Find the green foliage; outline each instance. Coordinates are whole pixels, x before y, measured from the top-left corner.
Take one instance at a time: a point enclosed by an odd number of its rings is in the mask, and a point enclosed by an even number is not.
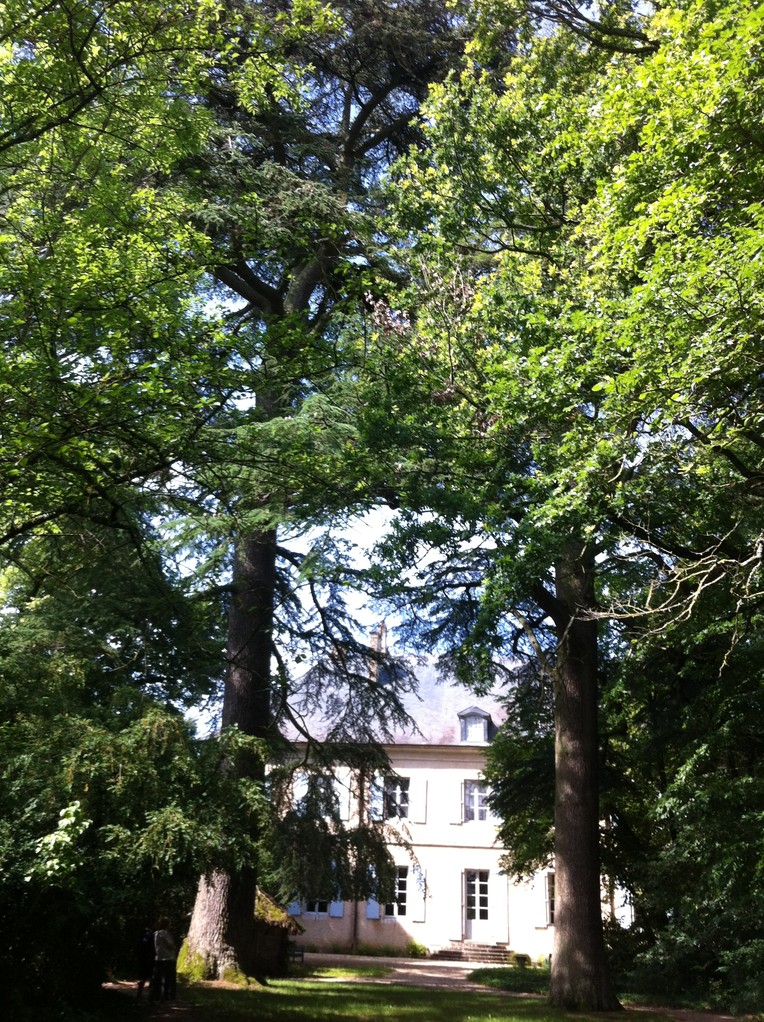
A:
[[[425,84],[442,73],[464,40],[440,5],[276,3],[266,5],[197,3],[152,8],[107,0],[67,6],[6,4],[0,26],[0,203],[0,278],[3,369],[0,375],[0,530],[4,599],[0,644],[5,657],[2,767],[9,809],[0,828],[0,859],[10,908],[4,940],[15,945],[14,922],[24,912],[39,925],[38,903],[72,894],[60,921],[90,935],[82,950],[97,974],[130,938],[104,936],[109,926],[130,928],[161,904],[177,916],[185,916],[192,879],[216,866],[234,872],[257,861],[256,835],[264,833],[263,749],[233,726],[219,742],[199,742],[180,713],[214,694],[226,664],[221,625],[229,608],[230,546],[233,536],[256,537],[289,523],[297,534],[362,492],[362,470],[338,493],[334,477],[358,447],[336,371],[347,363],[343,331],[360,307],[373,235],[370,192],[380,167],[411,140]],[[288,697],[292,663],[332,661],[345,650],[343,683],[326,670],[312,684],[325,700],[368,687],[368,660],[343,613],[340,582],[328,542],[303,554],[282,549],[270,604],[277,604],[278,684]],[[55,968],[50,945],[26,968],[31,986],[50,968],[50,997],[68,997],[84,986],[72,961]],[[383,847],[352,834],[345,854],[366,884],[372,862],[382,883],[387,863]],[[375,737],[370,696],[357,702],[362,738]],[[90,825],[81,832],[57,814],[77,801]],[[336,720],[346,749],[357,735],[342,714]],[[374,40],[367,31],[370,19],[393,15]],[[401,712],[386,696],[390,723]],[[272,660],[269,627],[264,662]],[[306,868],[287,859],[292,875]]]
[[[363,822],[351,824],[343,821],[331,774],[320,771],[307,774],[305,792],[294,803],[292,786],[293,770],[286,771],[286,790],[278,793],[278,771],[273,770],[269,778],[273,814],[261,837],[259,865],[262,885],[282,903],[305,897],[332,900],[362,900],[373,897],[382,902],[392,897],[395,890],[396,867],[388,847],[390,839],[401,840],[380,823],[368,826]]]
[[[92,822],[83,818],[80,801],[76,800],[61,810],[57,827],[54,832],[39,839],[35,849],[37,859],[32,868],[32,872],[24,879],[28,882],[38,877],[42,882],[65,884],[67,877],[73,877],[83,864],[81,855],[77,847],[77,841]]]
[[[0,541],[3,553],[0,844],[3,962],[15,962],[33,996],[16,1011],[34,1011],[46,978],[52,998],[72,994],[129,945],[128,931],[161,904],[182,915],[198,872],[256,861],[280,893],[387,883],[383,842],[343,830],[325,794],[266,827],[265,793],[235,765],[263,761],[262,748],[234,730],[219,743],[197,741],[180,712],[212,694],[221,674],[230,537],[290,527],[294,536],[382,499],[403,505],[372,581],[411,615],[411,634],[444,651],[459,676],[485,687],[516,652],[555,672],[556,646],[547,626],[554,566],[574,535],[595,551],[601,663],[603,865],[637,897],[640,979],[660,990],[716,986],[745,1009],[761,998],[757,983],[761,748],[755,726],[760,676],[762,210],[762,12],[759,4],[677,0],[654,11],[620,0],[598,14],[566,2],[475,3],[477,33],[460,71],[448,74],[465,43],[465,9],[436,3],[231,4],[9,3],[0,16]],[[319,665],[305,676],[301,709],[322,700],[336,709],[330,753],[350,760],[353,741],[378,739],[364,653],[343,613],[343,586],[354,574],[341,547],[323,535],[305,554],[279,547],[276,626],[281,703],[294,694],[290,663]],[[512,724],[495,744],[489,771],[513,874],[545,861],[551,844],[551,712],[543,683],[520,682],[509,695]],[[420,143],[394,173],[395,214],[379,219],[381,176],[413,140]],[[382,238],[395,230],[403,242],[394,260],[382,251]],[[52,966],[78,933],[78,961]]]
[[[221,862],[240,863],[255,854],[251,844],[252,818],[264,812],[261,794],[230,779],[220,769],[221,755],[233,762],[251,744],[231,738],[223,748],[197,740],[179,715],[148,706],[141,716],[103,725],[79,712],[42,720],[32,713],[2,727],[3,824],[0,830],[0,866],[4,960],[15,962],[13,975],[2,976],[7,987],[27,992],[27,1011],[51,997],[88,997],[95,980],[119,963],[131,971],[133,946],[147,920],[150,924],[161,910],[172,915],[178,927],[186,914],[200,873]],[[55,914],[55,927],[42,923],[50,913]],[[59,799],[69,799],[69,805],[58,813]]]
[[[554,732],[548,684],[543,677],[528,671],[521,675],[507,696],[507,721],[490,745],[484,774],[491,788],[491,808],[500,821],[499,833],[505,851],[502,858],[502,867],[508,874],[518,878],[527,876],[550,863],[553,851],[554,759]]]
[[[596,605],[583,609],[600,624],[603,860],[607,874],[635,895],[641,961],[663,987],[725,985],[726,963],[758,938],[746,924],[746,903],[761,887],[753,822],[760,814],[758,741],[746,733],[736,699],[758,703],[760,568],[761,387],[760,383],[762,195],[760,6],[690,1],[634,15],[630,5],[613,5],[614,26],[640,45],[619,45],[570,22],[556,4],[513,6],[519,44],[505,59],[501,78],[476,60],[431,92],[427,146],[412,154],[397,171],[398,224],[413,285],[377,312],[370,353],[377,376],[367,392],[368,433],[406,508],[383,545],[379,578],[399,609],[410,611],[412,635],[445,652],[464,678],[502,677],[501,658],[517,651],[532,654],[553,677],[557,658],[543,619],[555,612],[553,571],[573,536],[591,543],[596,565]],[[549,852],[551,815],[549,717],[540,706],[524,721],[522,703],[512,694],[513,723],[497,745],[491,768],[511,870],[527,871]],[[537,30],[542,12],[575,32]],[[490,53],[490,28],[472,55]]]
[[[720,956],[720,965],[721,981],[712,988],[721,994],[720,1000],[737,1016],[758,1011],[764,998],[764,985],[761,978],[760,964],[764,950],[764,945],[760,939],[751,939],[742,945],[723,952]]]

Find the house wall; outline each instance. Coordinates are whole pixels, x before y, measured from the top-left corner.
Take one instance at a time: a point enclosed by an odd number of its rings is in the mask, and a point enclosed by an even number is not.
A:
[[[536,959],[552,954],[553,927],[546,924],[546,892],[543,874],[526,884],[516,885],[498,871],[501,849],[496,840],[495,820],[464,820],[463,789],[464,780],[479,780],[485,759],[485,745],[396,745],[387,750],[395,773],[409,780],[408,818],[386,822],[411,849],[391,843],[390,849],[397,865],[408,867],[405,915],[385,915],[385,905],[346,902],[328,904],[325,913],[307,913],[303,902],[298,919],[306,930],[299,943],[328,950],[343,950],[360,945],[403,949],[411,940],[434,952],[454,941],[469,940],[481,943],[500,944]],[[464,905],[470,878],[477,898],[487,895],[487,919],[468,920]],[[339,777],[339,791],[350,820],[357,810],[349,787]]]

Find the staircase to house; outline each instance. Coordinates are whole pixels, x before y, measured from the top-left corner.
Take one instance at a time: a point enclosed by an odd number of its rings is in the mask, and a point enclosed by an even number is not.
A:
[[[451,941],[449,946],[444,947],[432,953],[431,958],[444,961],[467,962],[496,965],[508,965],[510,952],[506,944],[484,944],[467,941]]]

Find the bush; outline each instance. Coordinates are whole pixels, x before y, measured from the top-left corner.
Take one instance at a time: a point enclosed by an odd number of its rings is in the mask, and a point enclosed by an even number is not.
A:
[[[524,953],[510,952],[509,955],[509,964],[517,968],[523,969],[531,967],[531,961],[530,956]]]
[[[731,992],[727,999],[729,1009],[737,1016],[745,1014],[761,1014],[764,1003],[764,940],[752,940],[740,948],[722,954],[719,971],[724,988]]]
[[[613,983],[616,989],[623,989],[628,985],[630,990],[633,986],[634,966],[639,956],[646,951],[648,944],[642,931],[635,926],[627,928],[623,927],[616,921],[608,920],[604,924],[604,934],[608,957],[608,962]]]

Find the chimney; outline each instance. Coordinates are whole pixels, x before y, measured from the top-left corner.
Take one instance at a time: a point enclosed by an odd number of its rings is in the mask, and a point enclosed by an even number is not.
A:
[[[370,648],[376,653],[381,656],[386,655],[388,650],[387,645],[387,628],[384,619],[376,628],[371,631],[370,636]]]
[[[372,681],[377,681],[380,663],[380,659],[386,655],[388,650],[387,639],[387,629],[384,619],[379,625],[370,632],[370,648],[374,654],[374,658],[370,660],[370,676]]]

